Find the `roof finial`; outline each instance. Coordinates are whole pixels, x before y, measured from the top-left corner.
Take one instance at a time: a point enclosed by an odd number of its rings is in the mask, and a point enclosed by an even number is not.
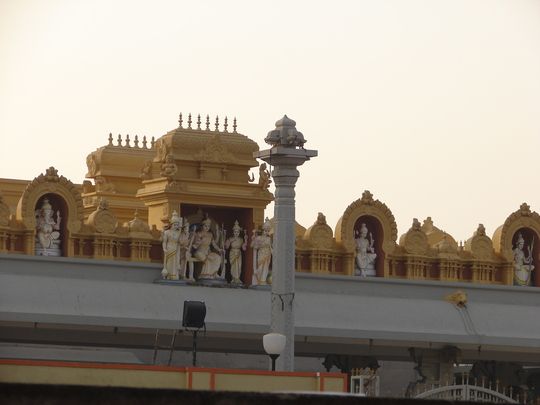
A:
[[[219,131],[219,118],[220,117],[216,116],[215,125],[215,131]]]
[[[183,122],[182,113],[180,113],[179,116],[179,121],[178,119],[179,124],[179,128],[183,128],[182,124]]]
[[[126,137],[125,142],[125,146],[127,147],[131,147],[130,145],[130,141],[129,134],[127,134]]]
[[[233,122],[233,133],[237,133],[237,121],[236,117],[234,117]]]
[[[154,148],[155,144],[155,140],[154,136],[152,136],[151,141],[151,148]]]
[[[197,119],[197,130],[200,130],[201,128],[201,116],[202,115],[198,114]]]
[[[228,117],[225,117],[224,122],[224,132],[228,132],[227,127],[228,129]]]
[[[206,120],[206,131],[210,131],[210,121],[209,116],[207,113]]]
[[[118,136],[117,142],[117,146],[122,146],[122,141],[120,133]]]
[[[192,121],[192,117],[191,113],[189,113],[188,118],[188,129],[192,129],[192,125],[191,127]]]
[[[147,149],[147,140],[146,136],[143,136],[143,139],[142,144],[144,149]]]
[[[138,135],[135,135],[134,143],[134,147],[137,148],[139,148],[139,142]]]
[[[109,146],[113,146],[113,138],[112,133],[109,133],[108,144]]]

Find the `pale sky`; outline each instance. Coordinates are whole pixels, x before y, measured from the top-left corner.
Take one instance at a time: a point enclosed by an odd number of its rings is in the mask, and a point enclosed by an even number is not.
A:
[[[400,235],[408,230],[414,218],[432,217],[435,224],[458,240],[468,239],[482,222],[489,235],[524,201],[540,212],[539,155],[540,151],[540,0],[453,0],[249,1],[0,0],[0,178],[32,179],[52,165],[76,184],[84,181],[86,154],[107,143],[108,132],[158,137],[177,126],[178,112],[238,117],[238,130],[265,148],[264,137],[284,113],[294,119],[308,141],[306,148],[317,149],[320,156],[303,165],[297,187],[297,222],[308,228],[321,211],[332,228],[347,207],[368,189],[394,212]]]

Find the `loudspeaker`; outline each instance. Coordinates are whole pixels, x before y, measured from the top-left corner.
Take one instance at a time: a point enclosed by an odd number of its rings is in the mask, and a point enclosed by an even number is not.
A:
[[[206,314],[206,307],[204,302],[196,301],[184,301],[183,314],[182,326],[190,328],[203,328]]]

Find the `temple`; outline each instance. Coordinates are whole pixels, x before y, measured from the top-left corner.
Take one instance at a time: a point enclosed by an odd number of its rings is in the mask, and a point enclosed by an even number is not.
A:
[[[268,315],[255,304],[270,292],[263,287],[272,283],[272,241],[274,219],[265,219],[264,209],[275,198],[269,190],[272,179],[269,168],[253,156],[260,149],[256,142],[237,131],[237,122],[190,115],[186,118],[180,115],[178,127],[157,138],[109,135],[104,144],[88,154],[86,179],[82,183],[65,178],[52,165],[32,180],[0,179],[0,262],[3,274],[3,294],[9,288],[29,294],[24,276],[47,277],[61,291],[82,288],[90,297],[80,305],[66,299],[65,307],[45,306],[42,313],[23,306],[14,293],[5,295],[2,325],[6,342],[90,344],[131,345],[96,329],[93,343],[77,337],[66,327],[60,327],[65,337],[47,338],[45,333],[26,338],[23,330],[30,324],[70,325],[78,312],[76,323],[91,329],[101,327],[125,328],[133,336],[152,334],[155,329],[172,329],[177,309],[164,311],[132,303],[140,293],[154,305],[162,298],[180,293],[185,300],[203,295],[215,312],[208,323],[226,338],[209,343],[208,351],[257,352],[252,343],[268,325]],[[436,226],[432,218],[412,219],[411,228],[399,232],[390,207],[365,190],[346,208],[334,228],[326,220],[323,206],[312,224],[295,224],[295,266],[299,301],[305,295],[307,309],[300,307],[298,334],[297,355],[319,357],[331,355],[396,360],[435,365],[419,372],[425,382],[449,377],[446,365],[456,356],[471,364],[483,360],[534,365],[540,362],[537,340],[540,336],[534,309],[538,301],[540,216],[524,202],[513,212],[500,215],[507,218],[490,238],[482,224],[471,224],[471,238],[461,243]],[[130,292],[129,304],[119,304],[117,315],[104,311],[98,300],[113,302],[114,286],[122,289],[127,285],[145,286]],[[32,302],[49,302],[44,296],[56,289],[45,283]],[[336,305],[343,319],[334,319],[325,307]],[[73,282],[90,278],[94,283],[76,287]],[[396,321],[394,311],[403,311]],[[508,331],[510,319],[516,326]],[[162,323],[152,318],[157,313]]]

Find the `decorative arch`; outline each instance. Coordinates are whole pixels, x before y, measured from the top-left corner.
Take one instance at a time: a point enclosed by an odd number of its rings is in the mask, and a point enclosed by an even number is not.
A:
[[[495,253],[493,247],[493,243],[491,239],[486,235],[485,228],[483,224],[479,224],[478,228],[474,233],[472,237],[468,239],[465,243],[464,248],[465,251],[471,252],[474,258],[485,261],[491,261],[495,259]]]
[[[47,169],[45,174],[41,174],[32,181],[26,188],[18,203],[16,213],[16,219],[21,222],[28,231],[34,231],[36,227],[34,210],[41,197],[47,194],[53,194],[62,198],[66,205],[67,213],[67,230],[71,233],[75,233],[80,230],[83,220],[83,202],[79,191],[75,185],[69,180],[63,176],[58,176],[58,171],[52,166]]]
[[[394,216],[389,208],[383,203],[378,200],[374,200],[372,194],[366,189],[360,198],[349,205],[346,209],[336,225],[335,232],[337,242],[342,243],[347,250],[354,251],[354,227],[357,220],[362,216],[368,216],[373,217],[379,221],[384,235],[383,248],[386,253],[390,253],[396,248],[397,234],[397,227]]]
[[[526,203],[522,203],[519,209],[508,216],[503,225],[496,229],[493,236],[493,244],[496,252],[502,255],[507,261],[513,261],[513,239],[515,234],[522,228],[527,228],[536,233],[537,241],[540,236],[540,214],[530,210],[530,206]]]
[[[360,218],[370,221],[382,237],[377,248],[382,251],[377,252],[380,265],[377,265],[377,275],[382,276],[389,273],[389,267],[386,255],[393,253],[397,246],[396,242],[397,238],[397,227],[394,216],[388,207],[383,203],[378,200],[374,200],[372,195],[368,190],[364,190],[361,198],[355,201],[348,206],[336,225],[335,232],[336,242],[342,245],[350,257],[347,266],[348,272],[351,276],[354,272],[355,229],[358,225],[357,223]]]
[[[325,249],[330,250],[334,246],[334,242],[333,233],[331,227],[327,225],[326,218],[323,214],[319,212],[316,222],[304,232],[303,240],[309,241],[312,247],[318,249]]]

